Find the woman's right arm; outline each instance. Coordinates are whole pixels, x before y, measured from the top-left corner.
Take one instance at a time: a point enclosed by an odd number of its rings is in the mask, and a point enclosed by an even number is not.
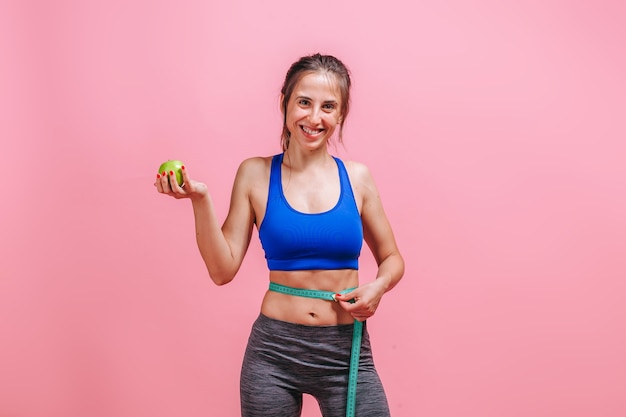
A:
[[[254,220],[254,213],[250,200],[250,189],[254,178],[249,162],[244,161],[239,168],[233,186],[229,211],[226,219],[221,227],[210,195],[205,184],[190,179],[183,167],[183,175],[184,187],[177,186],[176,181],[172,181],[173,185],[170,187],[166,178],[157,179],[157,189],[161,192],[177,198],[187,198],[191,200],[194,214],[197,244],[211,279],[216,285],[223,285],[231,281],[239,269],[242,263],[250,242]]]

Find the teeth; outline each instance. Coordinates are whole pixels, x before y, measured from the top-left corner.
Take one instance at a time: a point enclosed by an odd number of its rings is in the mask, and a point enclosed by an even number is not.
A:
[[[303,126],[302,129],[303,129],[305,133],[313,135],[316,134],[320,133],[322,131],[319,129],[311,129],[307,127]]]

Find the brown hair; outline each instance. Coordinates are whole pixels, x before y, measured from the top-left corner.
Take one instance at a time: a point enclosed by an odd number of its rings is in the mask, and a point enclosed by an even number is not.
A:
[[[297,62],[293,63],[287,72],[281,92],[283,97],[281,109],[283,116],[283,127],[281,137],[281,143],[284,152],[288,148],[291,133],[289,131],[286,124],[287,106],[294,89],[303,76],[312,73],[321,72],[333,75],[339,89],[341,97],[340,118],[340,123],[338,136],[339,142],[342,142],[342,134],[344,123],[349,111],[350,101],[350,91],[351,83],[349,71],[345,65],[338,59],[333,56],[317,54],[302,57]]]

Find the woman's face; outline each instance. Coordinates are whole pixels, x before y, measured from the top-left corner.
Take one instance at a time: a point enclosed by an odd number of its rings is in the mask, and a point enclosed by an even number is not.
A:
[[[322,72],[317,72],[304,75],[295,87],[287,105],[286,116],[286,125],[291,135],[289,141],[291,148],[296,142],[299,147],[311,150],[316,149],[326,144],[334,132],[336,127],[341,121],[341,100],[340,91],[333,76]]]

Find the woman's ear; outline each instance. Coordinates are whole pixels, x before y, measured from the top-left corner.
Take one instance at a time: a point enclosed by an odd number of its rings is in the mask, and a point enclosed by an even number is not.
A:
[[[284,100],[284,94],[281,93],[279,103],[279,111],[280,109],[281,113],[284,113],[284,106],[283,108]]]

